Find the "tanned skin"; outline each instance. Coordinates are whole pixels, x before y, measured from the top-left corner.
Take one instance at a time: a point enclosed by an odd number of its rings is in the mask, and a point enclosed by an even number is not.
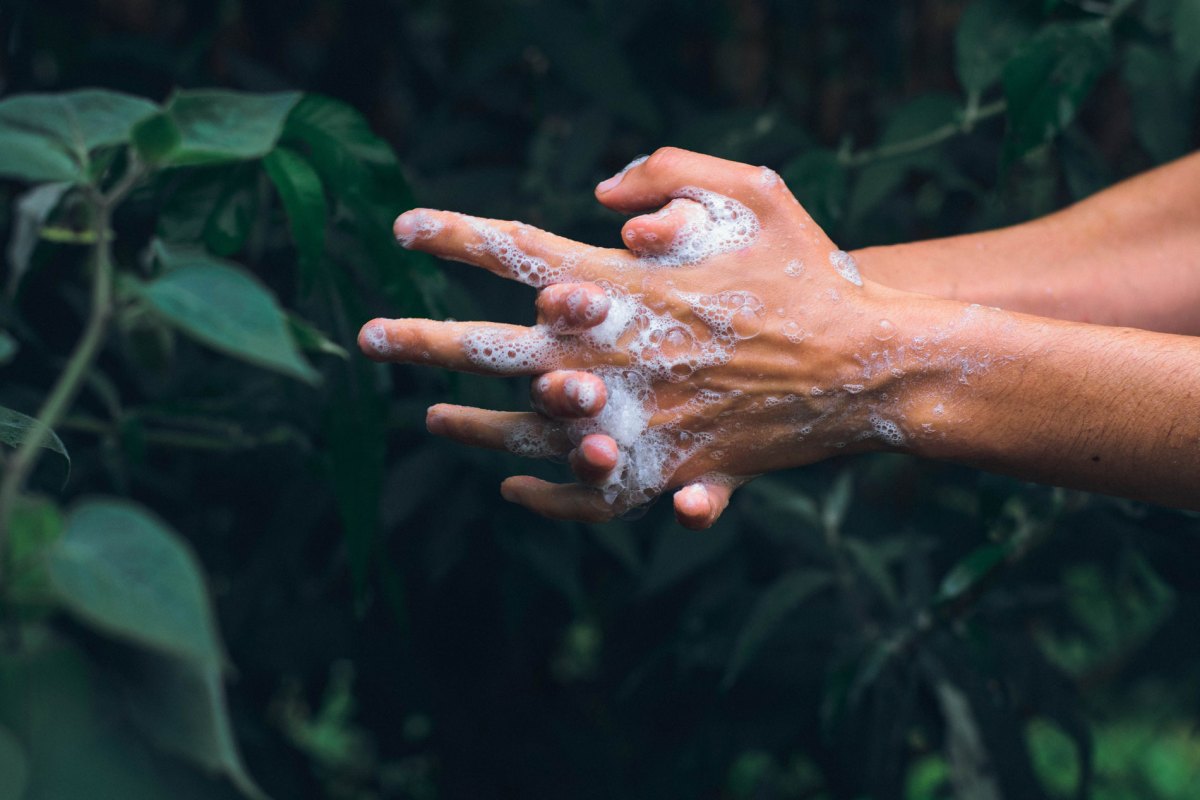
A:
[[[740,345],[729,363],[698,371],[688,381],[655,383],[659,408],[671,409],[701,387],[742,393],[686,421],[688,430],[713,433],[713,441],[677,467],[667,482],[681,524],[704,529],[718,519],[737,484],[764,472],[805,465],[836,454],[885,449],[962,463],[1031,480],[1200,510],[1200,271],[1200,153],[1118,185],[1049,217],[998,231],[856,251],[864,285],[856,286],[831,268],[828,254],[837,249],[783,185],[758,168],[666,147],[644,162],[596,187],[601,204],[633,215],[622,231],[627,250],[595,248],[514,223],[490,222],[512,236],[521,249],[554,264],[568,258],[575,266],[570,282],[544,287],[538,298],[538,321],[567,336],[603,321],[607,300],[596,280],[637,293],[698,331],[702,326],[679,292],[753,291],[771,306],[761,333]],[[428,430],[469,445],[502,448],[513,425],[541,425],[553,441],[558,420],[593,416],[604,406],[605,386],[588,368],[622,363],[622,353],[590,350],[585,344],[533,383],[534,412],[503,412],[438,404],[427,413]],[[577,442],[559,441],[581,482],[559,486],[527,476],[510,477],[500,487],[505,498],[549,517],[602,521],[617,512],[591,487],[618,464],[618,446],[600,432]],[[645,268],[638,257],[662,252],[698,212],[696,203],[677,197],[683,187],[700,187],[734,199],[752,209],[762,228],[752,246],[670,271]],[[375,359],[485,372],[464,354],[464,337],[474,324],[424,320],[373,320],[359,337],[363,352]],[[421,210],[422,219],[437,219],[437,233],[411,238],[418,219],[412,211],[398,218],[395,231],[419,250],[504,272],[479,246],[468,217]],[[783,395],[800,398],[783,407],[768,401]],[[871,435],[894,424],[903,435]],[[787,267],[797,260],[806,266],[799,276]]]

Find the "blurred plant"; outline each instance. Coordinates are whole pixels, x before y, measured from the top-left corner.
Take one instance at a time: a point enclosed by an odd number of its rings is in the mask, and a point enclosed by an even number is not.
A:
[[[398,146],[408,172],[350,107],[313,95],[179,91],[163,106],[110,92],[60,93],[0,102],[0,172],[33,188],[5,184],[10,271],[0,325],[0,394],[5,486],[0,683],[0,797],[222,797],[230,790],[200,772],[224,772],[253,794],[231,733],[257,779],[277,797],[951,798],[1185,798],[1194,784],[1200,521],[1195,517],[890,456],[834,463],[756,481],[718,527],[700,536],[676,529],[663,508],[638,521],[589,526],[544,522],[489,498],[516,460],[430,441],[418,429],[423,407],[436,399],[513,408],[525,398],[500,382],[379,369],[346,354],[361,321],[384,313],[507,319],[529,298],[489,277],[458,271],[465,293],[390,240],[390,219],[413,203],[407,177],[425,204],[522,219],[586,241],[613,240],[614,216],[596,208],[590,187],[632,156],[664,142],[778,167],[800,199],[845,247],[956,233],[1031,218],[1196,146],[1200,0],[981,0],[935,3],[614,0],[304,3],[283,18],[264,0],[180,1],[156,19],[167,32],[131,44],[98,23],[83,31],[31,3],[11,60],[13,85],[77,86],[97,79],[152,94],[162,85],[327,86],[364,108]],[[140,499],[52,502],[65,473],[67,497],[96,492]],[[173,13],[204,31],[179,49]],[[86,348],[71,349],[71,319],[84,320]]]
[[[295,93],[252,95],[221,91],[178,91],[163,105],[101,89],[14,97],[0,102],[0,176],[36,185],[16,200],[15,228],[10,236],[8,302],[17,299],[36,271],[66,262],[62,290],[69,300],[79,274],[91,282],[84,330],[33,417],[0,407],[3,440],[16,450],[5,457],[0,492],[0,733],[13,797],[145,797],[205,783],[174,766],[145,768],[145,742],[211,774],[222,774],[247,797],[263,796],[241,761],[226,705],[223,681],[231,667],[219,637],[203,569],[186,540],[150,512],[131,502],[91,497],[64,515],[53,501],[25,489],[44,451],[70,461],[55,428],[88,431],[133,453],[158,446],[231,451],[274,444],[305,453],[309,436],[282,418],[255,433],[244,430],[247,421],[192,414],[179,404],[190,400],[177,369],[202,369],[201,352],[183,368],[177,335],[283,377],[261,386],[283,399],[296,381],[315,393],[324,380],[327,435],[354,448],[343,454],[333,445],[330,471],[347,474],[338,486],[352,569],[361,582],[375,539],[375,508],[382,468],[382,373],[356,360],[298,311],[285,311],[270,286],[227,257],[242,251],[255,262],[282,232],[271,211],[272,189],[286,220],[300,269],[275,281],[292,288],[296,306],[337,327],[337,339],[348,342],[372,292],[391,297],[396,307],[426,308],[413,298],[412,265],[391,246],[387,218],[409,201],[393,155],[351,108],[329,98]],[[53,362],[48,339],[68,322],[60,311],[35,323],[6,304],[6,356]],[[373,255],[347,273],[330,253],[348,235]],[[75,399],[87,388],[104,415],[80,416]],[[39,241],[53,243],[54,256],[35,259]],[[324,374],[311,365],[303,350],[325,357]],[[60,614],[70,615],[80,627],[55,625]],[[122,713],[100,712],[115,702]]]

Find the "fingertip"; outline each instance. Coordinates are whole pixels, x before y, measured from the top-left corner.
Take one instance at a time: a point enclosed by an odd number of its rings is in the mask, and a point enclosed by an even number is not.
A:
[[[426,420],[427,431],[431,434],[436,435],[445,435],[447,430],[447,420],[445,414],[447,406],[444,404],[435,404],[427,409]]]
[[[617,466],[620,456],[617,444],[609,435],[596,433],[587,435],[569,455],[569,461],[572,469],[581,481],[594,484],[605,481]]]
[[[385,360],[392,352],[392,348],[386,325],[386,319],[376,318],[363,325],[357,337],[357,342],[361,352],[369,358],[376,360]]]
[[[711,526],[716,518],[711,500],[705,486],[701,484],[692,484],[677,491],[674,496],[673,501],[677,521],[685,527],[694,530],[702,530]]]

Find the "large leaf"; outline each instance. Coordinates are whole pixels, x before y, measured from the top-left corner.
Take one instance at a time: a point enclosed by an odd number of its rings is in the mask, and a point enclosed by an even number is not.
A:
[[[285,125],[284,142],[297,149],[312,162],[325,180],[338,187],[339,192],[352,188],[356,178],[373,169],[395,167],[397,163],[395,156],[386,142],[375,135],[361,114],[345,103],[319,95],[305,95],[289,114]]]
[[[131,660],[125,679],[129,713],[134,723],[161,749],[181,756],[208,772],[223,774],[248,798],[264,798],[263,793],[250,776],[239,753],[228,710],[220,671],[216,666],[184,661],[151,653],[143,653]]]
[[[1113,56],[1113,43],[1109,27],[1102,22],[1059,23],[1046,26],[1024,45],[1005,67],[1003,78],[1008,104],[1009,128],[1005,143],[1004,158],[1008,163],[1046,142],[1071,123],[1099,77],[1107,68]]]
[[[1000,79],[1006,63],[1023,41],[1032,35],[1037,25],[1036,0],[974,0],[965,9],[955,35],[956,71],[960,82],[968,94],[977,96]]]
[[[168,270],[164,275],[137,288],[138,293],[156,312],[176,327],[199,341],[229,355],[310,383],[316,383],[320,376],[304,359],[290,335],[284,313],[270,290],[241,268],[196,250],[177,248],[158,241],[156,251]]]
[[[15,219],[7,250],[7,257],[10,269],[7,292],[10,297],[14,296],[21,280],[27,270],[35,248],[40,238],[41,229],[44,222],[72,185],[66,182],[57,182],[42,185],[28,191],[17,200]]]
[[[81,505],[69,515],[63,536],[50,553],[49,574],[60,603],[83,622],[109,634],[153,650],[192,661],[204,667],[220,670],[224,657],[201,565],[184,540],[165,524],[137,505],[117,500],[92,500]]]
[[[302,288],[309,291],[315,284],[317,275],[324,258],[325,230],[328,208],[320,176],[308,162],[292,150],[282,146],[277,148],[265,158],[263,164],[281,199],[288,218],[290,233],[298,251]]]
[[[127,142],[134,126],[157,111],[158,107],[147,100],[110,91],[90,89],[66,93],[19,95],[0,101],[0,176],[34,182],[54,181],[80,183],[89,182],[90,153],[98,148]]]
[[[22,648],[0,650],[0,723],[13,733],[25,752],[27,767],[27,790],[20,800],[130,800],[134,798],[171,798],[175,800],[210,800],[229,797],[228,789],[185,768],[181,762],[152,758],[150,748],[113,712],[118,705],[107,690],[108,682],[80,649],[48,635],[44,629],[28,626],[21,631]],[[0,785],[10,776],[0,767]]]
[[[71,458],[61,440],[54,431],[47,428],[35,419],[19,412],[0,406],[0,442],[16,447],[28,440],[36,437],[40,447],[51,450],[59,454],[65,459],[69,470]]]
[[[165,112],[175,127],[178,137],[174,147],[170,147],[170,136],[160,132],[154,138],[154,146],[161,151],[156,155],[164,165],[175,166],[218,163],[228,161],[261,158],[273,149],[281,134],[288,115],[300,100],[300,93],[253,94],[221,90],[187,90],[176,92],[168,101]]]
[[[732,686],[746,666],[752,661],[787,617],[808,599],[831,585],[834,581],[829,573],[810,569],[798,569],[783,576],[776,581],[761,595],[743,626],[733,650],[722,681],[722,686],[728,688]]]

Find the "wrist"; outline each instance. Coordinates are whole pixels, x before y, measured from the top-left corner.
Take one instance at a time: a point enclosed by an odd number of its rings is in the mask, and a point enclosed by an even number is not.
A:
[[[856,422],[869,449],[882,449],[943,458],[965,428],[976,421],[979,387],[989,373],[1016,359],[1005,345],[1014,317],[998,309],[900,291],[869,284],[863,316],[866,335],[860,335],[861,350],[855,354],[864,388]]]

